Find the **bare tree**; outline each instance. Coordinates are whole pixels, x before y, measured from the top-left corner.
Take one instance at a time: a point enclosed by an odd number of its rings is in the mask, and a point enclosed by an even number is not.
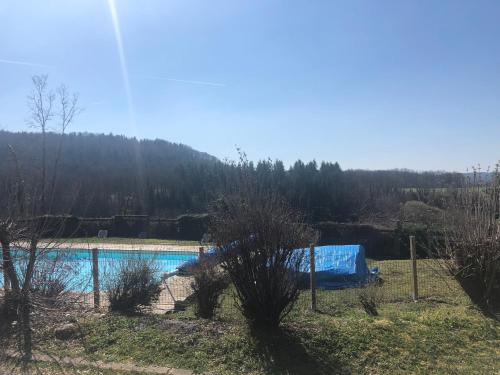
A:
[[[40,178],[40,209],[43,213],[45,210],[47,169],[46,156],[46,134],[48,130],[48,125],[54,115],[53,110],[53,105],[55,98],[54,93],[48,89],[47,84],[48,75],[41,76],[32,76],[33,87],[33,91],[28,97],[28,105],[30,112],[30,116],[28,123],[34,128],[38,130],[42,133],[41,173]]]
[[[3,259],[2,266],[5,278],[5,298],[15,314],[21,328],[21,343],[20,347],[24,360],[31,360],[32,354],[32,316],[33,308],[36,304],[35,297],[41,293],[34,293],[33,281],[41,266],[43,257],[53,246],[46,243],[42,246],[39,242],[49,228],[49,220],[45,215],[51,212],[51,207],[56,193],[57,181],[57,170],[59,166],[64,133],[80,110],[77,105],[77,96],[70,97],[64,85],[54,94],[47,86],[47,76],[33,76],[33,92],[28,98],[28,105],[30,113],[29,123],[42,132],[42,143],[39,174],[34,176],[23,176],[16,150],[10,147],[13,168],[15,168],[15,181],[12,185],[9,200],[8,211],[0,214],[0,241]],[[53,166],[51,183],[47,187],[48,172],[46,134],[49,129],[49,125],[54,118],[58,121],[61,134],[61,138]],[[55,105],[56,99],[60,105],[58,109]]]
[[[82,110],[78,105],[78,94],[69,94],[65,85],[61,85],[57,91],[57,97],[59,104],[59,114],[58,112],[59,121],[58,128],[59,126],[60,136],[54,160],[53,171],[50,187],[50,204],[48,209],[48,213],[52,213],[53,209],[58,173],[65,133],[67,129],[73,121],[74,119]]]

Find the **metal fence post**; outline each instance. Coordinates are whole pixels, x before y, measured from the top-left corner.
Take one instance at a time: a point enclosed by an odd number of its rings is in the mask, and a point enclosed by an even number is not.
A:
[[[316,311],[317,307],[316,290],[316,285],[315,264],[315,248],[313,244],[311,244],[310,247],[310,277],[311,299],[311,309],[312,311]]]
[[[9,291],[10,289],[10,279],[8,277],[7,272],[4,266],[3,271],[4,287],[4,291]]]
[[[94,310],[98,310],[100,306],[100,295],[99,276],[98,253],[98,249],[93,247],[92,252],[92,264],[93,286],[93,290]]]
[[[410,236],[410,251],[412,266],[412,291],[413,301],[417,301],[419,297],[418,288],[417,264],[416,245],[415,236]]]

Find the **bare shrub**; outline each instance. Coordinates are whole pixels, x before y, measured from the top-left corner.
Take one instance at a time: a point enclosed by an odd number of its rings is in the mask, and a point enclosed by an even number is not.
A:
[[[212,319],[215,314],[215,310],[220,306],[221,296],[229,284],[228,276],[221,268],[215,258],[211,257],[202,256],[198,261],[190,266],[189,270],[194,279],[191,285],[195,302],[195,312],[196,316],[206,319]]]
[[[61,279],[57,278],[48,277],[44,277],[36,281],[32,288],[32,293],[38,296],[49,303],[53,304],[64,291],[65,291],[66,287],[64,283]]]
[[[445,216],[445,244],[438,248],[438,257],[452,274],[456,276],[472,297],[480,304],[491,307],[500,301],[500,222],[499,218],[500,202],[500,179],[499,166],[497,165],[490,181],[483,181],[480,171],[475,170],[474,177],[466,182],[465,186],[454,191],[453,198]]]
[[[383,289],[380,283],[371,283],[357,289],[357,294],[358,300],[361,306],[369,316],[378,316],[378,308],[383,299]]]
[[[117,274],[111,277],[107,285],[109,307],[111,311],[129,313],[138,313],[142,308],[150,306],[158,300],[161,290],[160,285],[161,283],[158,276],[158,271],[150,261],[139,259],[121,261]]]
[[[64,258],[66,257],[58,253],[56,256],[48,256],[44,254],[38,258],[38,265],[33,272],[31,286],[31,291],[34,301],[38,304],[49,306],[61,306],[68,303],[72,303],[75,297],[71,293],[72,290],[77,292],[78,288],[75,284],[79,270],[73,267],[71,262]]]
[[[317,236],[313,229],[304,223],[303,216],[291,208],[288,203],[275,194],[267,192],[252,185],[252,181],[244,179],[238,192],[224,196],[212,205],[212,219],[209,226],[209,232],[212,239],[217,245],[217,253],[235,288],[238,304],[243,314],[251,325],[275,328],[291,310],[299,294],[300,271],[304,256],[303,252],[294,249],[304,248],[316,240]],[[244,172],[247,165],[245,161],[241,168]]]

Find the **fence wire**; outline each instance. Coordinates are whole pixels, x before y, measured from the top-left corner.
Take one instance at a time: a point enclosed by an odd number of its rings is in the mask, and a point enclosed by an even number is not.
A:
[[[161,281],[161,290],[158,301],[153,304],[152,311],[158,313],[185,309],[190,303],[192,276],[182,270],[186,262],[197,261],[200,254],[196,251],[170,251],[112,250],[97,250],[98,283],[94,286],[94,263],[91,249],[72,249],[70,250],[55,250],[45,253],[38,263],[57,264],[59,265],[46,268],[53,271],[55,278],[64,276],[66,284],[75,295],[79,295],[85,304],[93,307],[95,300],[94,287],[99,286],[99,308],[106,309],[108,305],[107,290],[114,279],[119,276],[120,269],[130,262],[148,262],[155,271],[155,277]],[[407,258],[386,260],[366,259],[368,269],[378,268],[377,280],[357,287],[332,290],[317,288],[317,309],[323,311],[342,305],[354,306],[360,303],[360,292],[369,287],[373,287],[381,304],[410,302],[413,300],[412,263],[409,254]],[[449,275],[436,259],[424,259],[417,259],[418,297],[422,299],[433,299],[437,301],[454,301],[463,294],[454,278]],[[307,286],[301,291],[301,295],[297,304],[300,309],[310,306],[311,290]],[[229,290],[222,305],[224,310],[232,312],[237,311],[233,298],[233,293]],[[0,289],[3,289],[4,279],[3,274],[0,280]]]

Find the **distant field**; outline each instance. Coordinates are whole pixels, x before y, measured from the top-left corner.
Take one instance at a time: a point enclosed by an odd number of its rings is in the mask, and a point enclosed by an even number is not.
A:
[[[133,238],[111,237],[106,238],[90,237],[82,237],[80,238],[69,238],[47,239],[51,242],[62,243],[85,243],[92,244],[96,243],[115,244],[122,244],[139,245],[143,244],[148,245],[164,245],[191,246],[195,246],[200,245],[198,241],[181,240],[159,239],[145,239]]]
[[[400,189],[404,192],[408,192],[406,193],[413,192],[424,191],[436,193],[446,193],[450,188],[445,187],[437,188],[425,188],[407,187],[409,188],[404,188]]]
[[[400,189],[404,192],[413,192],[424,191],[434,193],[446,193],[451,190],[456,191],[462,191],[466,189],[463,187],[454,187],[450,188],[450,187],[428,188],[407,187],[407,188]],[[486,187],[482,185],[476,185],[472,187],[475,189],[484,190],[488,187]]]

